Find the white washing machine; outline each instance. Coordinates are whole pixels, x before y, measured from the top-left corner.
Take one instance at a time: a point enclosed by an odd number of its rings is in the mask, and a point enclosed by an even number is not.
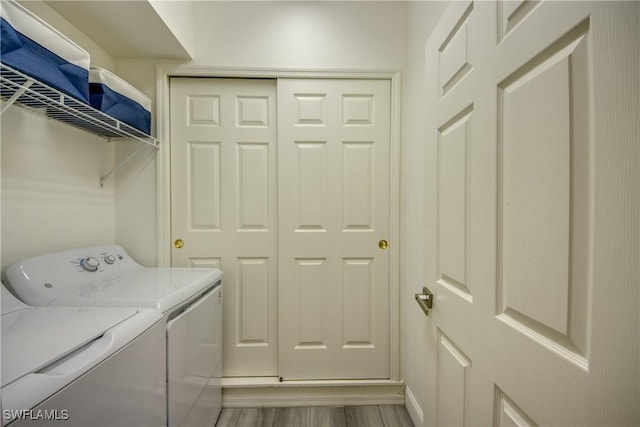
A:
[[[117,426],[130,425],[155,427],[166,422],[165,404],[166,372],[163,322],[161,314],[157,310],[128,308],[37,308],[22,304],[2,285],[1,341],[2,425],[20,426],[57,424],[68,426]]]
[[[112,245],[77,249],[26,259],[7,268],[7,284],[20,299],[30,305],[54,307],[140,307],[154,308],[162,313],[166,329],[167,373],[167,425],[172,426],[214,426],[221,409],[222,335],[222,272],[218,269],[174,268],[147,268],[136,263],[121,246]]]

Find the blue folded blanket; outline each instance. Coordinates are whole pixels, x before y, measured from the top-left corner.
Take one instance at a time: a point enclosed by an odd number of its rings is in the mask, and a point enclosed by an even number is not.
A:
[[[151,113],[139,104],[131,99],[116,92],[104,84],[98,83],[90,83],[90,102],[91,106],[127,124],[148,134],[150,134]]]
[[[3,17],[0,20],[1,33],[0,38],[1,49],[0,54],[0,61],[5,64],[68,95],[85,103],[89,103],[88,69],[71,63],[17,30]]]
[[[105,69],[91,67],[89,75],[90,102],[91,106],[147,134],[150,134],[151,126],[151,102],[149,98],[141,92],[119,77]]]

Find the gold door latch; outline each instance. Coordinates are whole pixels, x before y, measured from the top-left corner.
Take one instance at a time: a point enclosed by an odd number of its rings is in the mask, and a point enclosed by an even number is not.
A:
[[[385,240],[380,240],[378,244],[379,248],[384,250],[385,249],[388,247],[388,242]]]
[[[180,249],[184,246],[184,241],[181,239],[176,239],[174,243],[175,248]]]

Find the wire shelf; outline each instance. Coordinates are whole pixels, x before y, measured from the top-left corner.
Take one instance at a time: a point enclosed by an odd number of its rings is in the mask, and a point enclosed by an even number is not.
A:
[[[102,112],[81,101],[75,99],[4,64],[0,63],[0,94],[5,103],[2,107],[2,113],[11,105],[15,103],[28,110],[84,130],[96,135],[107,138],[123,138],[132,139],[159,148],[159,140]]]

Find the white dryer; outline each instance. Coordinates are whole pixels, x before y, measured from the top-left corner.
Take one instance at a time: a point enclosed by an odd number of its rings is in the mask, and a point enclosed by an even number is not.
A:
[[[1,351],[2,425],[20,426],[27,425],[48,425],[54,423],[67,426],[113,426],[132,425],[153,427],[165,423],[165,377],[166,373],[163,323],[161,314],[157,310],[126,308],[37,308],[22,304],[2,285],[2,347]],[[132,364],[143,359],[143,364]]]
[[[222,328],[222,272],[218,269],[182,268],[147,268],[136,263],[121,246],[111,245],[77,249],[26,259],[9,267],[6,273],[8,286],[23,301],[34,306],[65,307],[144,307],[156,309],[162,313],[166,330],[167,374],[167,423],[170,427],[214,425],[222,406],[221,388],[222,356],[221,346]]]

